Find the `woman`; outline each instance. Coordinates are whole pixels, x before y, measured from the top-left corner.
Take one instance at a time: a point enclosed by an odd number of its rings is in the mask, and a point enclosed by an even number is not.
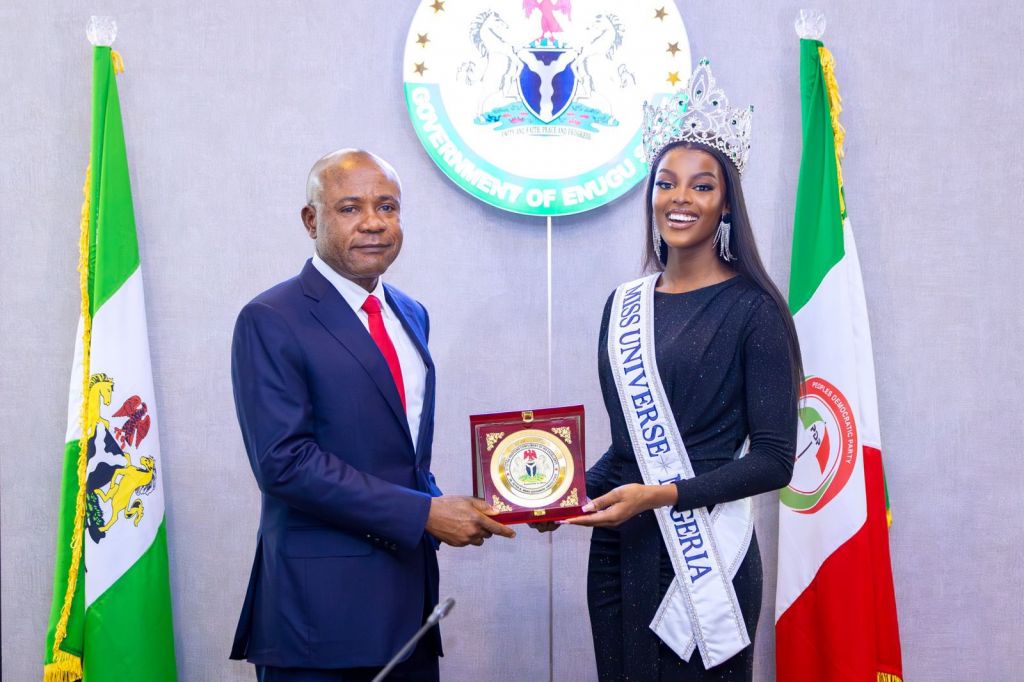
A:
[[[646,196],[647,267],[656,274],[619,287],[605,306],[600,335],[599,372],[613,437],[612,446],[588,472],[589,515],[565,522],[593,528],[588,579],[588,600],[600,680],[738,680],[752,677],[754,633],[761,606],[762,568],[752,524],[751,496],[788,485],[793,468],[801,362],[796,334],[786,303],[760,263],[739,182],[749,151],[749,111],[732,111],[714,81],[708,63],[702,60],[685,90],[662,107],[645,107],[645,145],[651,169]],[[748,438],[749,453],[736,457]]]

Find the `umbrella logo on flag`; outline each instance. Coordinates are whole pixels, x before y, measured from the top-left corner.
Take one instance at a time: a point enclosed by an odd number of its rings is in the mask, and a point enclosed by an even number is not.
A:
[[[817,512],[837,496],[852,476],[859,453],[859,444],[855,419],[847,400],[837,387],[821,377],[809,377],[804,383],[799,412],[800,421],[793,478],[788,487],[781,491],[780,498],[783,504],[800,513],[809,514]]]

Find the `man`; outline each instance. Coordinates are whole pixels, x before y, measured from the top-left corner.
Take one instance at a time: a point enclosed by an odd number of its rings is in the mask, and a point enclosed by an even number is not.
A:
[[[299,275],[263,292],[243,308],[236,324],[232,349],[232,376],[237,413],[249,459],[263,498],[256,557],[230,657],[254,662],[260,681],[370,680],[415,632],[438,600],[438,574],[434,539],[456,546],[478,545],[493,534],[513,537],[513,531],[487,517],[492,510],[480,499],[442,496],[430,471],[434,405],[434,367],[427,349],[429,322],[423,306],[380,279],[401,250],[401,186],[392,166],[365,151],[341,150],[321,158],[310,171],[302,220],[316,250]],[[388,679],[437,680],[441,638],[434,629]]]

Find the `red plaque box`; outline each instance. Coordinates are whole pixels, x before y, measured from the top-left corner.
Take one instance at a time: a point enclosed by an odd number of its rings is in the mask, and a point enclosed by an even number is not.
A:
[[[504,524],[560,520],[581,515],[581,506],[586,502],[585,471],[584,406],[572,406],[476,415],[470,416],[474,493],[500,512],[494,518]]]

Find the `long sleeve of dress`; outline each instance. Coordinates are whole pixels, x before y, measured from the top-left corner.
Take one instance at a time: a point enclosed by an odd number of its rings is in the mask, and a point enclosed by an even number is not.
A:
[[[586,481],[587,495],[592,499],[605,494],[616,486],[608,482],[616,475],[615,453],[610,447],[586,473]]]
[[[796,399],[792,382],[792,366],[784,321],[774,301],[765,297],[751,316],[746,335],[742,340],[741,359],[750,447],[747,456],[729,462],[676,484],[678,492],[677,509],[681,510],[713,505],[755,495],[783,487],[789,483],[793,472],[797,424]]]

